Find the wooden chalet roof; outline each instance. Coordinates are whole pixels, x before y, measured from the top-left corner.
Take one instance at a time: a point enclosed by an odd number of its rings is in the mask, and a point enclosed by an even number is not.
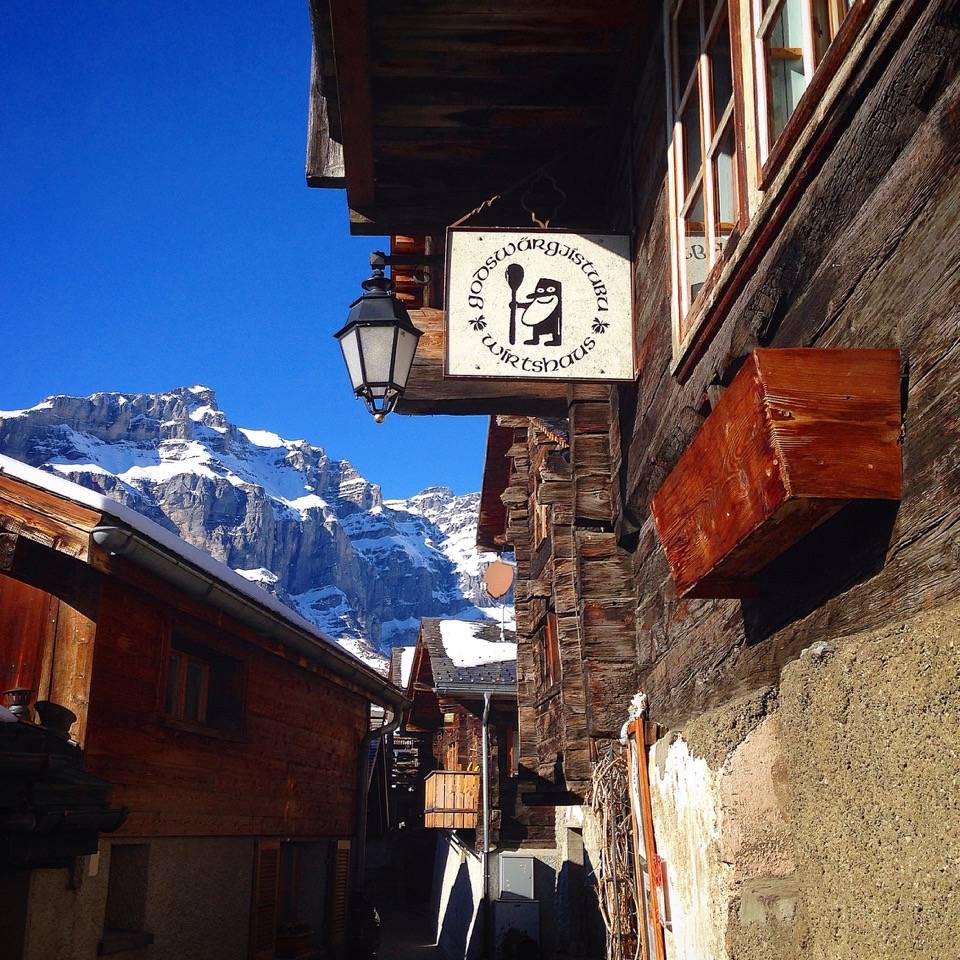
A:
[[[532,417],[531,422],[535,428],[557,443],[559,449],[568,449],[570,445],[570,431],[568,419],[555,417],[551,418]]]
[[[0,569],[8,569],[19,537],[41,543],[109,574],[114,562],[109,550],[95,546],[94,533],[107,528],[125,533],[129,542],[140,541],[145,548],[135,555],[152,558],[144,565],[153,575],[162,576],[155,561],[160,558],[162,568],[176,571],[169,580],[176,589],[189,593],[200,580],[204,583],[203,601],[254,627],[265,637],[276,639],[293,653],[321,663],[368,693],[373,701],[395,705],[400,691],[369,665],[359,659],[285,604],[208,554],[131,508],[66,479],[0,454]]]
[[[423,682],[425,674],[424,668],[429,667],[430,682],[435,691],[441,694],[453,691],[464,692],[464,688],[475,688],[478,695],[486,691],[495,692],[515,693],[517,684],[515,632],[505,630],[504,659],[462,666],[452,654],[444,637],[444,623],[469,624],[476,639],[484,644],[499,644],[501,640],[500,625],[490,621],[453,621],[436,618],[422,618],[411,682],[415,686]]]
[[[393,683],[400,687],[401,670],[401,666],[403,647],[394,647],[391,652],[388,674],[388,679]]]
[[[495,193],[500,193],[555,158],[579,146],[590,147],[592,135],[608,121],[627,47],[639,33],[647,32],[655,5],[624,0],[485,0],[481,3],[467,0],[309,0],[315,41],[307,158],[307,180],[311,186],[346,186],[354,234],[422,234],[457,220]]]

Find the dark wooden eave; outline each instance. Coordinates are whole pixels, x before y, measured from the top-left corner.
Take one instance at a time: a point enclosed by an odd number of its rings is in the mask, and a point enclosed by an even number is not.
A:
[[[622,53],[639,20],[649,21],[648,5],[619,0],[598,4],[581,0],[489,0],[481,4],[458,0],[415,0],[400,4],[387,0],[309,0],[315,41],[307,179],[314,186],[346,185],[354,234],[422,234],[453,222],[493,194],[500,193],[547,162],[591,139],[607,122],[621,70]]]
[[[506,539],[506,527],[507,523],[506,508],[501,498],[509,483],[512,463],[507,454],[514,441],[514,429],[499,426],[495,417],[491,417],[488,430],[476,541],[478,549],[499,552],[510,547]]]

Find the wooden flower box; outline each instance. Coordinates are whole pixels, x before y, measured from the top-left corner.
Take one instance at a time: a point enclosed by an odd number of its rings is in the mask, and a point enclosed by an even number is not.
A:
[[[757,349],[747,360],[653,499],[650,508],[680,597],[744,597],[756,593],[754,578],[767,564],[852,499],[900,499],[902,484],[900,437],[901,418],[899,350],[791,349]]]

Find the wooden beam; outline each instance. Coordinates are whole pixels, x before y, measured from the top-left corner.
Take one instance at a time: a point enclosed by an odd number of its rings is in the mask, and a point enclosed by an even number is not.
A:
[[[334,56],[343,140],[343,158],[348,200],[350,207],[361,208],[372,205],[374,201],[373,116],[370,79],[368,0],[330,0],[330,14],[334,45]]]
[[[900,499],[902,484],[900,433],[900,363],[898,350],[824,350],[800,348],[755,350],[651,501],[651,511],[680,596],[715,597],[751,595],[753,576],[851,499]]]
[[[307,141],[306,176],[308,187],[341,188],[346,186],[342,145],[332,139],[328,103],[324,88],[324,77],[319,44],[315,36],[313,45]]]

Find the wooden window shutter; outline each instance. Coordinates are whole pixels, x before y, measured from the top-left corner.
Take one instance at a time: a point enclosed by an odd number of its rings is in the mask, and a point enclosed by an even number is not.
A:
[[[351,846],[351,841],[346,839],[336,841],[331,873],[328,929],[329,933],[328,941],[331,946],[338,946],[345,943],[349,900],[349,881]]]
[[[276,929],[277,925],[280,846],[279,841],[260,841],[257,848],[251,913],[250,956],[251,960],[273,960],[275,953]]]

